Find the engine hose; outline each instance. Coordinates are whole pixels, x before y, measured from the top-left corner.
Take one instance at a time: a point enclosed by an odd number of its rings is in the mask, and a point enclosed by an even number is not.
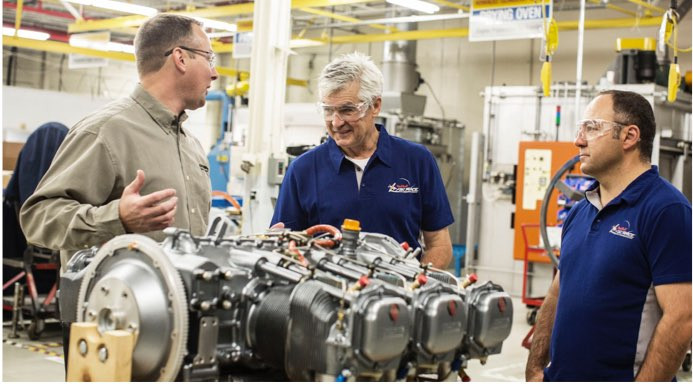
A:
[[[309,265],[308,264],[301,252],[298,249],[296,245],[296,241],[294,240],[290,240],[289,245],[289,252],[296,257],[301,264],[301,265],[305,266]]]
[[[542,203],[540,213],[540,232],[547,255],[555,266],[558,266],[559,262],[549,242],[547,227],[547,215],[550,198],[553,191],[557,184],[566,172],[573,168],[579,161],[579,155],[577,155],[565,163],[553,176],[546,190]]]
[[[243,210],[242,209],[240,205],[236,199],[227,193],[222,191],[212,191],[212,196],[215,197],[219,197],[223,198],[231,204],[239,211]]]
[[[313,236],[318,233],[325,232],[329,233],[333,237],[330,239],[318,239],[314,241],[317,245],[328,248],[332,248],[336,245],[341,241],[342,237],[341,231],[335,227],[330,225],[324,224],[318,224],[320,225],[315,225],[305,230],[305,233],[309,236]]]

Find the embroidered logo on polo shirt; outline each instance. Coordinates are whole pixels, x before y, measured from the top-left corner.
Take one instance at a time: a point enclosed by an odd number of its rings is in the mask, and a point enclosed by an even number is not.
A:
[[[408,180],[400,177],[397,181],[389,185],[388,186],[388,192],[395,193],[419,193],[419,187],[413,186]]]
[[[632,240],[632,239],[637,235],[630,231],[630,224],[628,220],[626,220],[624,226],[623,226],[619,224],[614,225],[609,232],[609,233]]]

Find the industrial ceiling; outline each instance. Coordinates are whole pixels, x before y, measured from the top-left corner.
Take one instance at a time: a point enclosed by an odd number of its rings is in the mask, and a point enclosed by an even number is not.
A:
[[[292,0],[292,42],[307,41],[314,45],[375,42],[393,40],[411,40],[467,37],[470,0],[427,0],[440,8],[432,18],[439,20],[413,31],[400,31],[392,18],[410,15],[423,16],[404,7],[381,0]],[[78,53],[121,60],[134,61],[133,53],[97,51],[93,49],[76,47],[68,43],[70,35],[87,32],[109,31],[111,41],[127,45],[132,43],[136,29],[148,16],[120,12],[84,4],[94,2],[87,0],[44,0],[24,1],[3,1],[3,27],[24,29],[48,33],[51,37],[45,41],[37,41],[15,36],[3,35],[3,46],[62,53]],[[586,28],[613,28],[657,26],[661,24],[661,16],[669,6],[669,0],[587,0]],[[173,12],[233,24],[238,31],[252,31],[253,2],[244,0],[123,0],[128,3],[152,8],[159,12]],[[580,0],[554,0],[554,10],[559,30],[577,29],[577,11]],[[212,28],[207,31],[213,35],[213,49],[219,53],[232,52],[232,32]],[[461,19],[453,28],[441,26],[440,20]],[[301,48],[301,44],[293,44],[293,48]],[[681,3],[690,7],[690,0]]]

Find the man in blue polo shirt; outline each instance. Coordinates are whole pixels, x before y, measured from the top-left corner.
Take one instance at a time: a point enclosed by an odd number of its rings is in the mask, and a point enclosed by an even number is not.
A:
[[[341,56],[325,66],[319,78],[318,89],[321,101],[320,106],[330,139],[321,145],[300,156],[291,163],[284,178],[272,221],[273,227],[280,223],[289,229],[302,230],[317,224],[329,224],[339,228],[345,218],[359,220],[363,231],[382,233],[415,247],[419,246],[418,237],[422,230],[425,248],[421,261],[439,268],[446,268],[452,257],[452,247],[448,227],[454,220],[437,164],[432,154],[423,146],[389,135],[383,127],[373,123],[381,108],[383,83],[383,75],[368,56],[355,52]]]
[[[655,125],[652,107],[643,97],[635,93],[622,91],[604,91],[587,106],[584,119],[579,124],[575,144],[579,149],[582,171],[598,180],[587,190],[586,199],[575,205],[564,223],[559,270],[540,310],[526,370],[526,379],[532,381],[672,381],[691,343],[691,205],[679,191],[658,175],[657,167],[650,164]]]

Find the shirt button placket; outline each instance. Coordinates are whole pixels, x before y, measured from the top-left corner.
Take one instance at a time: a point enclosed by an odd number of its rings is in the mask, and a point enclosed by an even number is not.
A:
[[[599,229],[600,225],[602,220],[601,219],[597,219],[593,221],[591,228],[592,231],[595,231]]]

